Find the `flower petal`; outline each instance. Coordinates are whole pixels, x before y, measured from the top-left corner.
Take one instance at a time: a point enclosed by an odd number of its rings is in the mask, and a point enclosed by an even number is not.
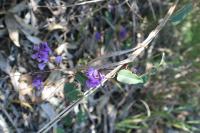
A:
[[[57,56],[55,59],[56,64],[60,64],[62,61],[62,56]]]
[[[100,41],[101,39],[101,33],[97,32],[96,31],[95,36],[96,41]]]
[[[44,70],[44,69],[46,65],[45,63],[39,63],[38,66],[40,70]]]
[[[100,83],[89,80],[87,80],[86,82],[86,86],[89,88],[94,88],[99,85],[99,84]]]
[[[31,55],[32,60],[33,59],[36,59],[37,58],[37,54],[35,54]]]
[[[126,35],[127,35],[127,31],[125,27],[122,26],[120,29],[119,35],[120,37],[120,39],[125,39]]]
[[[39,46],[38,45],[34,45],[33,48],[33,50],[38,51],[39,51]]]
[[[34,78],[32,82],[32,86],[36,88],[37,89],[43,88],[42,81],[41,77],[38,76]]]
[[[86,75],[88,79],[86,82],[87,87],[89,87],[89,88],[98,86],[103,80],[103,79],[106,77],[97,70],[91,67],[87,70]]]

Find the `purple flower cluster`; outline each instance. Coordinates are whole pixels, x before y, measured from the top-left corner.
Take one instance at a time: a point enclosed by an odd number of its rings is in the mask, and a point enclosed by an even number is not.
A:
[[[36,76],[33,80],[32,82],[32,86],[37,89],[39,90],[39,89],[43,88],[43,85],[42,80],[40,76]]]
[[[93,88],[99,85],[103,80],[104,78],[105,80],[105,76],[102,74],[97,70],[91,67],[87,70],[86,75],[88,79],[86,82],[87,87],[89,88]]]
[[[101,33],[100,32],[96,32],[95,35],[96,42],[97,40],[99,42],[101,39]]]
[[[32,56],[32,58],[38,61],[39,62],[38,66],[40,70],[44,70],[45,67],[47,62],[49,61],[49,56],[51,53],[52,52],[50,48],[49,47],[47,42],[43,42],[43,43],[38,44],[40,45],[35,45],[33,49],[35,52]]]
[[[44,70],[44,69],[46,65],[47,62],[48,64],[49,60],[49,56],[52,52],[52,51],[48,45],[48,43],[46,42],[42,42],[44,43],[40,43],[39,45],[36,45],[33,47],[34,53],[31,57],[38,62],[38,67],[40,70]],[[37,76],[39,75],[35,76],[32,82],[32,86],[37,89],[41,89],[43,88],[43,84],[41,76]],[[56,64],[60,64],[62,61],[62,56],[59,56],[59,55],[55,57],[55,62]]]
[[[125,39],[126,35],[127,35],[127,31],[125,27],[122,26],[120,29],[119,34],[120,39]]]

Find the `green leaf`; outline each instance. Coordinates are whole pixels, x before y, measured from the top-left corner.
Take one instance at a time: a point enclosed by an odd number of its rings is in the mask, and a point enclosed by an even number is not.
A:
[[[110,12],[106,12],[105,15],[108,20],[108,21],[112,22],[112,16]]]
[[[56,128],[56,133],[65,133],[64,129],[60,128]]]
[[[77,87],[76,89],[76,85],[73,83],[66,83],[64,87],[64,93],[66,98],[71,102],[72,102],[82,97],[83,95],[83,94]]]
[[[83,73],[79,72],[77,72],[75,76],[75,80],[76,80],[80,83],[82,84],[80,85],[84,85],[87,79],[87,78]]]
[[[84,122],[86,119],[86,113],[83,111],[79,111],[77,115],[77,122],[80,123]]]
[[[126,84],[135,84],[144,83],[143,79],[135,74],[134,75],[131,71],[124,69],[122,71],[121,69],[118,73],[117,78],[118,81]]]
[[[191,12],[193,7],[192,3],[189,3],[187,4],[182,8],[175,13],[176,14],[172,16],[171,19],[172,23],[176,25],[177,24],[181,22],[189,13],[190,12]]]
[[[73,124],[72,123],[73,117],[72,119],[71,115],[66,115],[68,116],[65,116],[63,120],[64,122],[64,126],[69,127]]]
[[[148,80],[149,78],[147,74],[144,75],[140,77],[143,79],[143,83],[145,84]]]

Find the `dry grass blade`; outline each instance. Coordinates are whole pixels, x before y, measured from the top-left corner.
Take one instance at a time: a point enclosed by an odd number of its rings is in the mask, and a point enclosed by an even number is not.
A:
[[[135,58],[144,51],[144,50],[149,44],[156,36],[158,33],[164,26],[169,19],[172,14],[173,13],[178,2],[178,0],[175,3],[169,10],[163,21],[156,27],[156,29],[151,32],[147,38],[140,46],[142,46],[142,47],[138,49],[129,56],[128,61],[131,60],[137,59]],[[46,133],[51,127],[65,116],[77,105],[85,98],[96,91],[101,85],[100,85],[93,89],[94,88],[92,88],[83,95],[85,96],[81,98],[76,101],[69,106],[67,107],[62,111],[53,119],[37,132],[40,133]],[[106,75],[106,79],[102,82],[102,85],[110,78],[114,75],[120,70],[123,65],[119,65],[109,73]]]
[[[135,47],[131,49],[125,50],[114,52],[110,54],[101,56],[102,57],[98,57],[89,62],[89,65],[91,65],[95,62],[99,60],[102,60],[107,58],[121,55],[129,53],[134,51],[142,47],[138,46],[136,47]]]
[[[82,5],[95,3],[104,1],[106,0],[89,0],[91,1],[86,1],[78,3],[66,5],[54,6],[52,7],[70,7],[81,6]],[[39,7],[47,7],[45,6],[36,6]],[[50,7],[52,6],[47,6]]]

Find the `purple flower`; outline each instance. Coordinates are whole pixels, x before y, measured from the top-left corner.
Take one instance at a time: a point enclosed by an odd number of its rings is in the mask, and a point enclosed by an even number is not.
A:
[[[103,74],[102,74],[97,70],[91,67],[87,70],[86,75],[88,79],[86,82],[87,87],[89,88],[93,88],[97,86],[102,82],[105,77]]]
[[[120,29],[119,34],[120,39],[124,39],[126,37],[127,33],[127,32],[126,28],[122,26]]]
[[[43,87],[42,80],[40,76],[36,76],[33,80],[32,82],[32,86],[37,89],[42,89]]]
[[[55,60],[56,64],[60,64],[62,61],[62,56],[56,56]]]
[[[32,55],[32,58],[37,60],[39,62],[43,62],[47,63],[49,59],[49,56],[47,52],[42,51],[38,51],[38,52]]]
[[[112,4],[108,4],[108,8],[109,12],[112,12],[114,9],[114,5]]]
[[[40,63],[39,62],[38,67],[40,70],[44,70],[44,69],[46,65],[45,63]]]
[[[96,41],[100,41],[101,39],[101,35],[98,31],[97,33],[96,31],[95,36]]]
[[[40,44],[36,50],[36,51],[40,51],[47,52],[49,54],[52,52],[50,48],[49,47],[47,42],[44,42],[40,43]]]
[[[40,70],[43,70],[46,65],[46,64],[49,60],[49,53],[50,55],[52,51],[51,50],[49,47],[47,42],[43,42],[43,43],[38,44],[40,45],[35,45],[33,48],[34,51],[36,51],[36,53],[34,53],[31,57],[39,62],[38,66]]]

